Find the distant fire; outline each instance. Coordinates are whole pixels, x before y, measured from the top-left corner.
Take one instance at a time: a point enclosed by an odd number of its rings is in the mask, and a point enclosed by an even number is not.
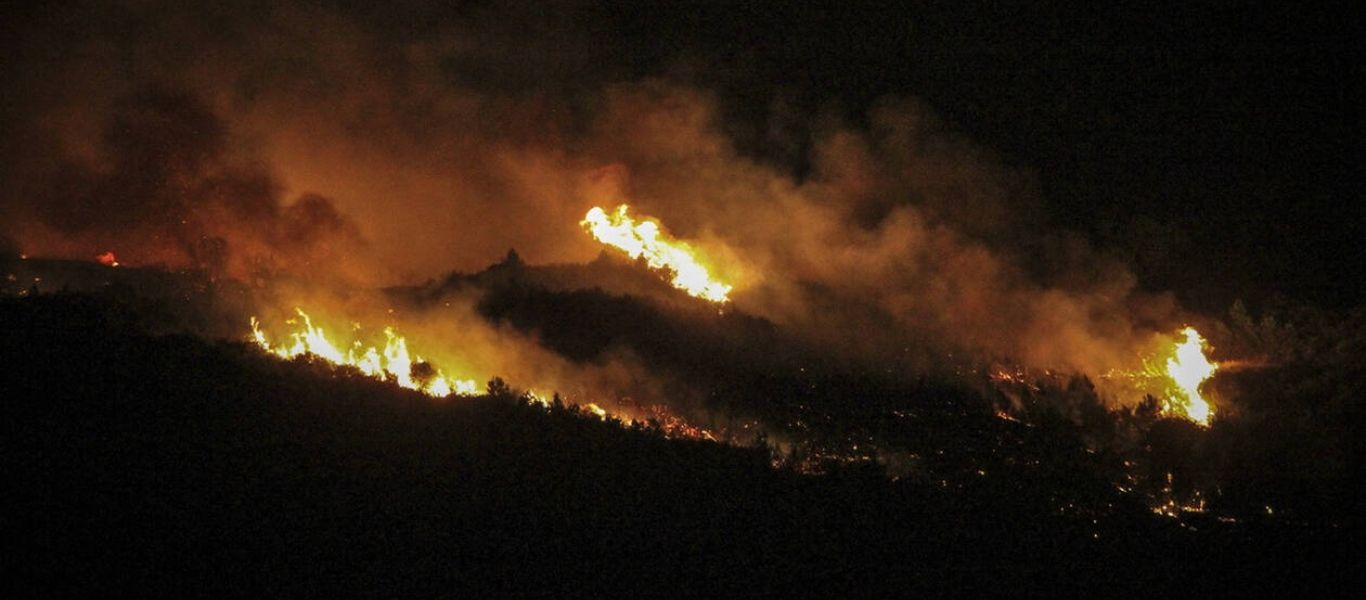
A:
[[[250,318],[251,341],[265,351],[285,359],[308,355],[338,366],[350,366],[375,379],[393,382],[401,387],[419,391],[436,398],[479,395],[481,391],[475,380],[450,377],[420,356],[410,353],[407,340],[391,327],[384,328],[385,342],[382,348],[354,340],[349,346],[340,346],[331,340],[322,327],[315,325],[311,316],[300,308],[295,308],[297,317],[285,321],[292,329],[284,343],[272,344],[255,316]],[[688,422],[663,405],[638,406],[629,411],[610,411],[592,402],[575,406],[583,413],[604,420],[615,419],[626,425],[652,423],[660,429],[666,437],[718,440],[713,433]],[[525,400],[547,408],[553,407],[550,394],[528,390],[522,394]]]
[[[1211,361],[1205,354],[1205,341],[1193,327],[1185,327],[1179,333],[1182,340],[1176,343],[1164,342],[1166,349],[1155,356],[1148,356],[1143,361],[1143,369],[1134,371],[1116,369],[1099,375],[1102,379],[1122,382],[1126,390],[1162,398],[1160,411],[1164,416],[1184,418],[1202,426],[1209,426],[1215,410],[1200,391],[1200,387],[1224,365]],[[998,374],[993,380],[999,382],[1003,380]]]
[[[1203,348],[1204,341],[1193,327],[1187,327],[1181,331],[1185,337],[1185,341],[1177,345],[1173,356],[1167,359],[1166,370],[1167,376],[1177,385],[1178,392],[1169,396],[1166,411],[1184,416],[1201,425],[1208,425],[1213,414],[1212,408],[1199,392],[1200,385],[1212,376],[1219,366],[1205,356]]]
[[[628,215],[628,205],[620,205],[610,215],[600,207],[592,208],[580,224],[598,241],[621,250],[634,259],[644,257],[651,269],[666,270],[673,274],[671,284],[692,296],[718,303],[727,302],[732,286],[713,279],[707,268],[698,262],[695,251],[686,243],[672,239],[662,231],[659,222],[649,219],[637,222]]]
[[[419,356],[410,354],[406,339],[396,333],[391,326],[384,329],[386,340],[382,350],[375,346],[368,346],[356,340],[343,352],[326,335],[323,329],[314,325],[310,316],[301,309],[295,308],[299,318],[285,321],[296,329],[289,336],[291,342],[281,345],[272,345],[260,328],[260,323],[255,317],[251,317],[252,340],[263,349],[283,358],[292,358],[306,354],[315,356],[333,364],[355,367],[367,375],[386,381],[391,381],[404,388],[421,391],[433,397],[445,397],[451,395],[474,395],[480,392],[475,380],[451,378]]]
[[[1178,501],[1173,491],[1172,475],[1169,471],[1166,475],[1164,486],[1160,489],[1154,505],[1149,508],[1153,513],[1170,518],[1179,518],[1188,513],[1204,513],[1207,509],[1207,504],[1202,493],[1197,490],[1191,499],[1183,501]]]
[[[95,257],[100,264],[111,267],[117,267],[121,265],[113,251],[107,251]]]

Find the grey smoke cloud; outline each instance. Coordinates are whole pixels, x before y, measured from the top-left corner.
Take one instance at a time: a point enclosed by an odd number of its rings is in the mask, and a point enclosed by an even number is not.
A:
[[[706,89],[706,66],[688,63],[686,49],[652,76],[638,77],[611,45],[596,45],[590,8],[567,2],[540,18],[531,7],[513,3],[436,16],[417,31],[394,22],[315,7],[194,8],[161,6],[103,7],[27,35],[37,57],[14,68],[18,99],[6,113],[5,175],[18,183],[4,192],[5,233],[22,246],[82,256],[105,245],[242,271],[335,269],[377,283],[415,282],[451,270],[478,270],[514,247],[531,263],[590,260],[600,249],[576,224],[589,206],[630,203],[702,249],[735,284],[737,307],[800,329],[858,357],[920,369],[947,352],[1038,366],[1100,370],[1125,362],[1178,312],[1169,296],[1141,293],[1126,266],[1047,220],[1033,177],[953,131],[916,100],[889,98],[867,110],[867,125],[854,126],[828,115],[803,130],[780,101],[773,105],[785,157],[807,147],[804,170],[741,153],[723,121],[726,99]]]

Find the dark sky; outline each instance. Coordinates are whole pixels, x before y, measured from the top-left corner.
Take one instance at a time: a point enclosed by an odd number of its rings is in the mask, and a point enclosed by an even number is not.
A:
[[[1355,3],[1286,3],[1257,7],[1231,2],[1112,3],[967,2],[622,2],[567,15],[595,36],[613,75],[629,77],[681,68],[728,98],[732,132],[749,152],[782,161],[793,159],[773,144],[771,110],[776,98],[808,117],[833,108],[856,120],[880,97],[920,97],[967,135],[1037,176],[1056,220],[1128,255],[1147,287],[1179,290],[1192,305],[1214,310],[1239,297],[1254,303],[1275,295],[1335,305],[1356,305],[1366,298],[1365,204],[1359,201],[1363,65],[1354,58],[1362,11]],[[482,3],[453,7],[413,3],[408,10],[354,8],[400,32],[418,30],[447,18],[501,12]]]
[[[532,42],[582,55],[542,62],[544,70],[500,67],[498,62],[452,74],[516,92],[529,86],[594,89],[603,83],[665,73],[718,93],[727,130],[745,153],[803,174],[811,128],[802,125],[833,117],[857,124],[877,102],[888,97],[919,98],[965,135],[1036,178],[1054,224],[1081,232],[1097,245],[1124,256],[1149,290],[1176,289],[1185,303],[1200,310],[1220,311],[1237,297],[1259,305],[1278,295],[1324,304],[1359,305],[1366,291],[1366,258],[1360,234],[1366,222],[1366,208],[1359,200],[1362,64],[1352,59],[1361,11],[1350,4],[1288,3],[1269,8],[1230,3],[1106,3],[896,2],[652,2],[588,3],[398,1],[320,3],[401,42],[457,25]],[[3,30],[7,40],[25,39],[25,56],[6,52],[8,67],[43,54],[41,48],[92,27],[91,15],[120,13],[94,2],[95,10],[36,4],[8,9]],[[274,3],[245,4],[221,10],[239,19]],[[30,35],[31,30],[51,30],[61,35]]]
[[[1361,9],[1298,3],[1256,9],[1234,3],[1093,3],[914,2],[887,6],[805,3],[679,5],[620,15],[614,26],[643,65],[665,60],[679,47],[697,55],[710,68],[708,77],[734,99],[737,121],[751,124],[751,151],[765,153],[761,116],[778,93],[809,112],[836,104],[854,116],[879,97],[891,94],[921,97],[970,137],[1037,175],[1056,220],[1126,252],[1148,287],[1181,290],[1186,301],[1212,310],[1240,296],[1253,302],[1275,293],[1331,304],[1359,304],[1366,289],[1366,255],[1362,249],[1366,208],[1360,200],[1362,64],[1353,58]]]
[[[1186,291],[1186,301],[1211,308],[1240,296],[1254,301],[1274,292],[1320,302],[1358,304],[1366,287],[1362,234],[1366,213],[1360,198],[1362,65],[1354,59],[1352,30],[1362,11],[1291,3],[1250,12],[1236,4],[1224,9],[1183,2],[1167,8],[1140,2],[1126,8],[1104,3],[1081,9],[1074,3],[980,3],[915,3],[890,10],[849,11],[845,3],[796,5],[785,10],[715,8],[639,16],[626,25],[643,45],[652,37],[700,50],[710,63],[732,65],[713,72],[718,85],[755,106],[769,100],[763,82],[792,94],[811,109],[835,97],[854,110],[887,93],[921,97],[974,139],[1037,174],[1056,220],[1134,255],[1134,266],[1148,286]]]

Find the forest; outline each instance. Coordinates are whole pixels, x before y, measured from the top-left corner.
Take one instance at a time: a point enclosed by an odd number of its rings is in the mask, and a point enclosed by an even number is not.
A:
[[[1170,519],[1109,485],[1104,457],[1086,446],[1086,429],[1066,419],[1041,419],[1029,426],[973,414],[969,392],[928,386],[903,392],[949,407],[898,434],[904,446],[933,457],[898,475],[876,460],[828,460],[815,472],[804,471],[761,436],[747,445],[669,438],[655,424],[602,419],[558,400],[544,407],[501,379],[490,381],[483,396],[440,401],[304,357],[285,362],[244,343],[155,331],[166,316],[103,293],[55,293],[0,299],[4,372],[4,458],[10,499],[5,552],[16,561],[10,585],[22,595],[260,595],[427,595],[479,590],[664,596],[841,595],[881,590],[900,595],[1108,595],[1244,596],[1289,585],[1317,596],[1344,595],[1352,578],[1354,514],[1308,520],[1267,514],[1220,519],[1214,513]],[[877,426],[854,415],[828,428],[844,432]],[[836,381],[825,394],[867,394],[858,382]],[[1149,444],[1184,431],[1152,425]],[[1209,440],[1250,436],[1256,432],[1210,431]],[[801,404],[780,396],[774,406]]]

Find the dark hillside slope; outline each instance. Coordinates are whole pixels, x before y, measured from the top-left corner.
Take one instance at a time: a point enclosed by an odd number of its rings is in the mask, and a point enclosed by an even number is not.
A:
[[[506,395],[440,402],[307,361],[280,362],[241,344],[212,344],[191,337],[145,335],[127,311],[97,296],[58,295],[0,300],[0,426],[7,505],[3,533],[7,597],[91,595],[213,596],[454,595],[475,587],[514,590],[718,597],[769,593],[837,597],[885,591],[909,595],[1234,595],[1289,585],[1343,595],[1345,535],[1253,526],[1190,531],[1142,512],[1124,512],[1103,520],[1036,513],[1016,506],[1007,490],[951,492],[854,470],[814,478],[770,469],[766,451],[666,439],[651,431],[597,420],[568,409],[543,410]]]

